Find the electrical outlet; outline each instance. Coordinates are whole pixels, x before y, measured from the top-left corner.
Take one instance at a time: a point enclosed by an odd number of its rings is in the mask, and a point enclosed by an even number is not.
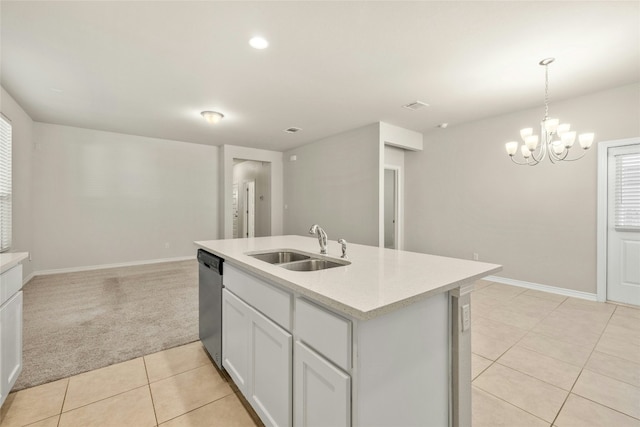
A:
[[[462,312],[462,332],[467,331],[470,327],[470,305],[468,304],[466,304],[461,307]]]
[[[478,261],[479,259],[479,254],[477,253],[473,253],[473,260]]]

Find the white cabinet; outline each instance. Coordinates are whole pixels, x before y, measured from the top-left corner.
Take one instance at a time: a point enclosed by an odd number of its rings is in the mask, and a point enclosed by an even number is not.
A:
[[[296,427],[345,427],[351,425],[351,380],[349,375],[336,367],[321,356],[302,343],[298,341],[295,343],[294,364],[294,418]]]
[[[226,370],[242,393],[246,395],[248,390],[249,366],[249,346],[250,312],[249,307],[243,302],[225,289],[223,289],[223,310],[222,333],[223,341],[222,348],[223,366]]]
[[[23,294],[21,290],[22,284],[22,269],[20,264],[3,273],[0,277],[0,299],[0,405],[3,403],[17,379],[22,370],[22,320]]]
[[[228,290],[223,289],[223,365],[240,390],[266,425],[286,427],[292,426],[292,335],[254,309]]]
[[[256,311],[252,309],[250,337],[251,372],[249,400],[266,425],[279,426],[283,427],[292,425],[292,336]]]

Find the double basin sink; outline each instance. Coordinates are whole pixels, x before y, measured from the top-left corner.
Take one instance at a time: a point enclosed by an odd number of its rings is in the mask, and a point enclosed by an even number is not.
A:
[[[351,264],[349,261],[338,259],[329,259],[292,250],[287,249],[283,250],[266,251],[257,253],[247,253],[247,255],[262,261],[293,271],[315,271],[344,266]]]

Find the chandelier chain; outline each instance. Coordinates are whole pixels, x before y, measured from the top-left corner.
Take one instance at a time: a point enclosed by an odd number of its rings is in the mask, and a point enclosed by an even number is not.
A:
[[[548,119],[548,106],[549,98],[548,93],[549,89],[548,72],[548,65],[544,65],[545,67],[545,113],[544,120]]]

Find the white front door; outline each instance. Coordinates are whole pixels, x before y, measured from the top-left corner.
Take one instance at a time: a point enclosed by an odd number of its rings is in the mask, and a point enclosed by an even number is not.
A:
[[[629,304],[640,305],[640,143],[635,144],[609,148],[607,156],[608,168],[607,205],[607,300]]]

